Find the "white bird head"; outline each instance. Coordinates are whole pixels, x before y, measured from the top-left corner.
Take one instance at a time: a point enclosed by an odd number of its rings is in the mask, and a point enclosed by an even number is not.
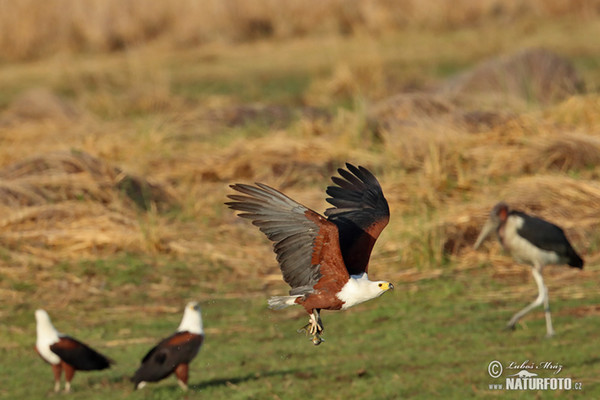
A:
[[[182,320],[177,330],[178,332],[185,331],[196,334],[203,334],[203,326],[201,314],[201,310],[198,302],[193,301],[188,303],[185,308]]]
[[[57,341],[60,335],[53,325],[47,312],[43,309],[39,309],[35,311],[36,324],[36,328],[38,339],[42,337],[48,340],[53,339],[53,341]]]
[[[345,303],[344,304],[341,309],[346,309],[369,300],[379,297],[384,293],[394,288],[392,283],[385,281],[370,281],[366,273],[358,275],[352,275],[349,280],[342,289],[336,296]]]
[[[48,362],[52,364],[56,364],[60,363],[60,358],[49,349],[51,345],[59,341],[60,334],[52,324],[48,314],[45,310],[39,309],[35,311],[36,325],[36,347],[40,355]]]

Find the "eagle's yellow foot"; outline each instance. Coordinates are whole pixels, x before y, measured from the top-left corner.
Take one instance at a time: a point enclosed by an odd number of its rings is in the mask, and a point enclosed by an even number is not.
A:
[[[323,332],[324,329],[321,322],[320,318],[314,314],[310,314],[309,323],[302,327],[303,328],[298,329],[298,333],[305,333],[313,336],[313,343],[319,344],[324,340],[320,338],[319,334]]]
[[[316,324],[315,325],[312,321],[297,330],[298,333],[306,333],[306,335],[315,335],[322,332],[324,328]]]

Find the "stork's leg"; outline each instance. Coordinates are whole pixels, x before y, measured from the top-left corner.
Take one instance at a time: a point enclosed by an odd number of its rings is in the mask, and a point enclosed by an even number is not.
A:
[[[538,289],[538,295],[536,299],[531,303],[515,314],[507,324],[507,328],[513,329],[518,321],[526,314],[532,310],[532,309],[541,305],[547,301],[547,290],[544,284],[543,279],[541,272],[541,267],[535,266],[532,269],[532,273],[537,285]],[[547,313],[547,322],[549,318],[549,307]]]
[[[546,286],[544,286],[545,292],[544,303],[543,301],[544,306],[545,318],[546,319],[547,337],[551,337],[554,336],[554,330],[552,324],[550,309],[549,303],[549,299],[548,290]]]

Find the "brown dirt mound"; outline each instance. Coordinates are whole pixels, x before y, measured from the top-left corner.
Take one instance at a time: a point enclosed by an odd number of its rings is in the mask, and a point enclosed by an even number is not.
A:
[[[208,110],[206,118],[211,121],[219,123],[228,127],[242,126],[251,123],[258,123],[263,124],[272,128],[281,128],[287,126],[297,117],[302,117],[308,119],[323,119],[328,120],[332,117],[326,110],[315,107],[304,107],[296,109],[291,107],[280,105],[267,105],[252,104],[248,105],[241,105],[217,108]]]
[[[583,82],[572,63],[567,59],[546,49],[538,48],[533,48],[520,51],[515,54],[500,57],[485,61],[463,73],[450,79],[441,86],[440,92],[454,95],[493,94],[509,97],[515,97],[544,104],[560,101],[572,95],[583,91]]]
[[[322,181],[328,174],[333,173],[338,165],[343,165],[341,161],[332,161],[337,159],[335,152],[328,140],[315,139],[310,141],[293,138],[283,134],[276,134],[269,137],[242,141],[231,145],[224,153],[212,158],[208,158],[202,163],[194,161],[189,167],[180,168],[182,176],[197,176],[201,181],[230,183],[235,181],[251,179],[257,181],[270,182],[270,185],[282,188],[297,184],[303,184]]]
[[[11,207],[41,205],[50,202],[73,200],[91,200],[106,204],[117,202],[122,194],[140,208],[145,209],[156,206],[160,211],[174,206],[176,202],[173,190],[167,186],[149,180],[124,173],[120,168],[109,164],[84,152],[70,151],[72,152],[56,152],[40,155],[8,166],[0,170],[0,204]]]
[[[457,126],[462,127],[467,131],[471,133],[483,132],[488,131],[501,126],[505,124],[512,119],[517,118],[513,113],[501,112],[482,110],[473,110],[471,111],[457,111],[453,113],[454,122]]]
[[[409,126],[413,124],[415,120],[424,119],[431,119],[447,115],[454,110],[454,106],[441,96],[425,93],[402,93],[383,100],[370,107],[367,118],[371,127],[377,130],[381,129],[390,130],[400,126]]]
[[[396,95],[373,104],[368,110],[367,119],[369,129],[383,140],[390,139],[394,140],[395,135],[401,137],[403,141],[406,134],[426,130],[435,130],[439,131],[446,130],[450,127],[458,131],[472,133],[487,132],[503,125],[517,116],[513,113],[479,108],[481,104],[470,106],[461,104],[461,102],[452,100],[439,94],[424,92],[417,93],[404,93]]]
[[[581,169],[600,164],[600,139],[593,136],[578,134],[568,134],[562,136],[542,139],[531,151],[530,155],[525,157],[525,170],[535,171],[552,170],[566,171],[573,169]]]
[[[22,121],[32,121],[51,120],[61,122],[73,121],[82,115],[82,111],[68,101],[63,99],[45,88],[35,88],[26,91],[21,94],[12,102],[7,110],[3,112],[0,118],[0,126]]]
[[[514,120],[513,129],[514,138],[506,136],[503,144],[496,143],[486,148],[482,147],[480,153],[475,156],[479,164],[486,168],[486,175],[497,177],[508,174],[513,175],[546,173],[551,172],[584,171],[600,164],[600,141],[599,137],[578,133],[556,133],[535,138],[523,137],[518,135],[525,135],[529,128],[520,124],[520,120]]]
[[[147,251],[149,246],[155,250],[162,245],[160,236],[151,238],[154,244],[148,242],[148,234],[140,225],[143,219],[135,209],[167,209],[177,204],[174,192],[169,186],[124,173],[121,169],[83,152],[57,152],[40,155],[8,166],[0,170],[0,215],[4,216],[0,221],[0,245],[10,253],[13,261],[25,257],[39,261],[78,257],[85,253],[103,250],[112,252],[120,250],[133,251]]]

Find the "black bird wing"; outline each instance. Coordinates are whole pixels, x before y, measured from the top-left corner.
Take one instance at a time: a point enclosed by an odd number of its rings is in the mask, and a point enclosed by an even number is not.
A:
[[[545,220],[517,211],[511,211],[511,214],[516,214],[524,220],[522,227],[517,230],[519,235],[537,247],[543,250],[552,251],[558,254],[569,265],[578,268],[583,268],[584,263],[582,259],[573,248],[566,236],[561,228]]]
[[[100,370],[109,368],[113,361],[80,341],[68,336],[61,336],[58,341],[50,346],[51,351],[58,355],[63,361],[72,366],[77,370]]]
[[[198,353],[203,341],[203,336],[185,331],[183,332],[178,332],[162,340],[147,353],[142,360],[140,366],[131,379],[136,385],[140,382],[156,382],[166,377],[172,373],[179,364],[186,363],[190,363]]]
[[[325,192],[331,197],[326,200],[335,207],[326,210],[325,214],[329,220],[335,223],[338,228],[340,245],[344,261],[349,273],[353,275],[367,272],[371,252],[376,240],[389,221],[390,216],[389,207],[379,183],[373,174],[363,167],[356,167],[347,163],[347,170],[338,169],[339,177],[332,177],[332,181],[338,186],[329,186]]]
[[[250,219],[273,243],[274,251],[284,279],[292,288],[290,295],[308,293],[323,277],[344,283],[348,276],[340,251],[336,225],[320,215],[265,184],[258,183],[253,186],[238,183],[229,187],[245,195],[228,195],[234,201],[226,203],[230,208],[241,212],[238,216]]]

